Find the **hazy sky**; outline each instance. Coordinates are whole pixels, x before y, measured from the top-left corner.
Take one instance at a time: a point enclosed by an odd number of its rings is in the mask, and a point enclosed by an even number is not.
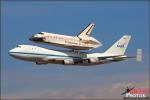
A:
[[[149,45],[148,20],[149,17],[148,12],[148,1],[140,2],[132,2],[126,1],[122,2],[114,1],[110,1],[106,2],[102,1],[86,2],[69,2],[65,1],[49,2],[46,1],[42,2],[38,1],[34,2],[33,1],[29,2],[21,1],[22,2],[14,1],[12,2],[8,1],[6,2],[2,2],[1,13],[1,46],[2,51],[1,76],[2,85],[1,83],[2,97],[5,98],[124,98],[120,94],[129,83],[134,84],[147,84],[145,85],[137,85],[137,87],[148,87],[148,69],[149,60],[148,56],[149,52],[148,45]],[[55,65],[51,64],[45,65],[37,65],[34,63],[17,60],[9,56],[8,51],[13,48],[19,44],[35,44],[32,42],[28,40],[30,36],[34,34],[42,31],[63,34],[72,35],[76,35],[90,22],[96,23],[96,26],[92,32],[92,36],[94,37],[103,43],[103,46],[88,52],[103,52],[109,48],[113,43],[125,34],[128,34],[132,36],[131,40],[127,49],[126,54],[131,56],[136,54],[136,48],[142,48],[143,52],[143,61],[140,63],[135,62],[135,59],[125,60],[127,61],[88,67]],[[47,45],[40,44],[36,44],[37,46],[46,47],[50,49],[65,49]],[[118,84],[123,84],[123,87],[117,88],[113,88]]]

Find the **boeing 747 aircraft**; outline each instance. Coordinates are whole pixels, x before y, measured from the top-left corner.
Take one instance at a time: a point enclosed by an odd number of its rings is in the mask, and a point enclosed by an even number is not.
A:
[[[37,64],[46,64],[50,63],[55,64],[72,65],[92,65],[103,64],[113,62],[122,61],[128,58],[133,58],[137,57],[137,60],[140,61],[141,61],[141,49],[138,50],[137,55],[138,56],[127,56],[124,54],[125,52],[131,37],[132,36],[126,35],[125,35],[113,45],[107,50],[103,53],[81,53],[83,52],[77,53],[69,51],[61,51],[51,50],[44,48],[36,46],[28,45],[19,45],[13,49],[9,51],[9,54],[13,57],[22,60],[34,62]]]
[[[100,42],[94,38],[89,36],[95,25],[96,24],[91,23],[81,32],[80,33],[80,34],[76,36],[70,36],[57,34],[45,32],[41,32],[30,37],[29,40],[36,42],[39,42],[48,44],[56,46],[59,46],[72,49],[75,50],[88,50],[100,47],[101,46],[103,45]]]

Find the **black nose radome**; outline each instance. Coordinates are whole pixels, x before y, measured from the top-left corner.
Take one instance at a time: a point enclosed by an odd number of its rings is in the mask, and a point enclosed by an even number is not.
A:
[[[42,37],[38,37],[32,36],[28,39],[31,41],[40,42],[42,42],[44,38]]]
[[[32,36],[28,39],[32,41],[34,40],[34,36]]]

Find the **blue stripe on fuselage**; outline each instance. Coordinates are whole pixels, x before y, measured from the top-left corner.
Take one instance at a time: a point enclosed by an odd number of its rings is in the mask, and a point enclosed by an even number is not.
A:
[[[37,53],[33,53],[21,52],[9,52],[12,53],[21,54],[25,54],[38,55],[51,56],[66,57],[79,58],[84,58],[82,57],[70,56],[65,55],[61,55],[49,54],[45,54]]]

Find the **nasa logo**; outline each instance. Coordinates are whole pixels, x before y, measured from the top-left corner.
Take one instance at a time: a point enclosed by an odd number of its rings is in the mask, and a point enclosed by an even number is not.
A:
[[[125,44],[119,45],[118,43],[117,47],[121,48],[125,48],[124,47]]]

